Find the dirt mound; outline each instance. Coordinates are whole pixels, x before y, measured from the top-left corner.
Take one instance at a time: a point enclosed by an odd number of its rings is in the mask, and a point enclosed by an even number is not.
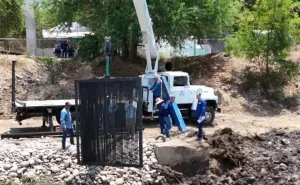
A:
[[[119,57],[113,57],[111,62],[111,66],[110,72],[111,70],[111,76],[118,77],[126,77],[131,76],[133,77],[138,76],[144,74],[145,69],[146,65],[146,61],[143,59],[137,58],[136,61],[127,61],[123,60]],[[104,76],[105,72],[105,64],[106,62],[104,57],[99,57],[101,58],[98,58],[93,62],[91,64],[93,70],[93,74],[96,76]]]
[[[275,184],[282,184],[286,185],[293,184],[300,184],[300,178],[299,174],[300,170],[300,143],[299,139],[300,135],[300,132],[285,132],[281,130],[275,130],[261,136],[263,141],[255,143],[254,148],[249,148],[245,152],[249,159],[249,162],[240,170],[236,169],[234,173],[240,175],[240,178],[236,179],[236,184],[244,182],[250,179],[255,184],[264,184],[268,185]]]
[[[219,84],[217,84],[208,82],[207,79],[210,79],[214,77],[217,73],[225,70],[224,66],[225,66],[226,62],[228,62],[228,58],[224,57],[225,56],[221,53],[222,54],[211,54],[203,56],[181,57],[175,57],[170,59],[164,60],[166,61],[173,62],[175,65],[175,70],[178,70],[186,72],[191,76],[192,83],[199,84],[201,83],[207,85],[214,86]]]
[[[290,185],[300,184],[300,178],[299,174],[300,170],[300,140],[299,142],[300,132],[293,132],[289,133],[282,131],[273,131],[251,139],[244,138],[235,134],[229,129],[224,129],[219,131],[214,136],[211,144],[212,148],[211,163],[211,169],[203,175],[198,175],[188,180],[188,183],[192,185],[212,185],[221,184],[244,185],[252,184],[261,185],[271,185],[275,184]],[[233,168],[229,168],[225,171],[216,171],[214,167],[215,162],[218,158],[224,159],[222,164],[228,167],[235,167]],[[221,160],[217,160],[218,163]]]
[[[34,100],[65,99],[74,98],[74,80],[103,76],[105,72],[105,58],[98,58],[92,61],[69,60],[49,58],[31,58],[26,56],[4,55],[0,55],[0,66],[1,76],[0,85],[1,83],[0,92],[1,97],[0,100],[1,105],[0,108],[0,119],[10,118],[11,114],[11,60],[17,60],[16,69],[16,98],[20,100]],[[111,75],[116,77],[131,76],[139,76],[144,70],[144,66],[141,61],[137,61],[134,63],[122,60],[118,57],[114,57],[111,63]]]
[[[180,184],[183,182],[183,174],[175,171],[168,167],[164,166],[156,165],[156,169],[159,173],[159,174],[164,176],[165,177],[165,181],[167,182],[163,183],[166,185],[171,184],[169,185]]]
[[[228,170],[230,170],[236,167],[238,167],[246,163],[246,157],[244,153],[243,152],[243,147],[245,140],[243,137],[235,133],[229,128],[224,128],[226,129],[218,130],[212,137],[213,139],[209,142],[211,149],[210,155],[213,161],[213,163],[217,164],[217,166],[212,166],[211,169],[215,173],[219,175],[221,175]]]

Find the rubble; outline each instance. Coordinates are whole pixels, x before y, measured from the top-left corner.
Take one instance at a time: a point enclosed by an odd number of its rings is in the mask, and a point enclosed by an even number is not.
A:
[[[153,145],[149,142],[143,144],[144,158],[144,168],[125,167],[123,168],[111,167],[85,166],[77,164],[76,151],[76,147],[73,145],[69,145],[67,151],[60,151],[61,140],[57,138],[44,138],[42,139],[19,139],[21,140],[6,139],[0,140],[1,149],[0,154],[0,184],[8,184],[12,182],[15,184],[22,184],[26,182],[46,182],[49,184],[62,184],[66,183],[71,184],[84,184],[88,185],[95,184],[119,185],[123,184],[134,185],[139,185],[146,184],[151,185],[158,184],[176,184],[182,181],[182,174],[174,171],[169,168],[157,164],[153,149]]]
[[[216,185],[220,184],[241,185],[246,185],[250,184],[259,185],[271,185],[275,184],[284,185],[295,185],[300,184],[300,132],[287,132],[280,130],[275,130],[259,136],[249,137],[244,137],[237,134],[228,128],[216,131],[214,135],[208,138],[210,150],[210,163],[209,168],[206,172],[190,177],[185,174],[173,171],[171,168],[159,165],[154,152],[153,145],[150,141],[143,144],[143,152],[144,164],[143,168],[125,167],[115,167],[85,166],[77,164],[76,153],[74,146],[70,146],[66,152],[60,152],[61,141],[57,138],[29,139],[18,139],[20,140],[6,139],[0,140],[1,149],[0,154],[0,183],[8,184],[10,182],[17,184],[22,184],[22,182],[41,182],[45,181],[52,184],[109,184],[116,185],[120,184],[151,185],[179,184],[200,185]]]
[[[275,184],[290,185],[300,184],[299,171],[300,173],[300,149],[299,151],[300,143],[299,139],[300,135],[300,132],[293,132],[289,133],[281,131],[274,131],[252,138],[248,138],[242,137],[236,134],[230,129],[223,129],[214,134],[211,144],[212,148],[210,170],[204,174],[195,176],[188,179],[190,185],[216,185],[220,184],[243,185],[253,184],[258,185],[271,185]],[[217,167],[221,167],[222,168],[216,171]],[[218,165],[215,165],[217,160]]]

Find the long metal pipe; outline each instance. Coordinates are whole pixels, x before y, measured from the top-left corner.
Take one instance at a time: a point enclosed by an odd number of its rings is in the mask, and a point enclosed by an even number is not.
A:
[[[16,60],[12,61],[12,94],[11,99],[12,97],[12,102],[11,113],[15,112],[14,111],[15,106],[16,94],[16,86],[15,88],[16,81],[15,83],[16,78],[15,71],[16,61],[14,61]]]

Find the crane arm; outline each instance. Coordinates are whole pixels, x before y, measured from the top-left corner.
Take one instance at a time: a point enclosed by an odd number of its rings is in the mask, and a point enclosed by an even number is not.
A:
[[[144,41],[146,55],[147,63],[145,74],[151,76],[156,74],[158,70],[159,50],[159,48],[156,42],[152,26],[152,22],[149,14],[148,7],[146,0],[133,0],[133,1],[138,19],[143,38],[143,43]],[[153,70],[152,63],[152,59],[155,59],[155,65]]]

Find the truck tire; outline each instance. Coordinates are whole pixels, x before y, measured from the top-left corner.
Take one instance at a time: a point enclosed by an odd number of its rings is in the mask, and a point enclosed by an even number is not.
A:
[[[208,106],[206,112],[205,126],[206,125],[212,125],[213,122],[215,118],[215,111],[213,107],[212,106]]]

